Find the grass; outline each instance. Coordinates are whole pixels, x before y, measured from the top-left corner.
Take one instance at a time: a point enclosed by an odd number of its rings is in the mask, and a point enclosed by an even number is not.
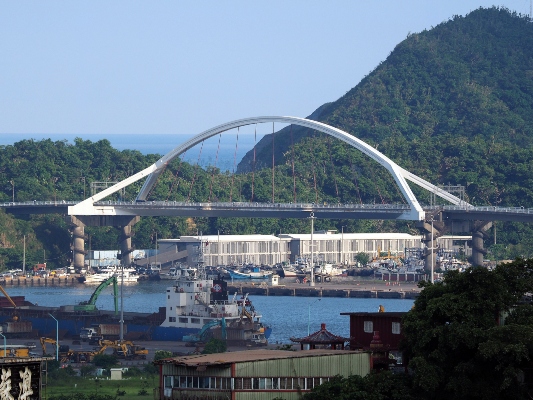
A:
[[[154,389],[158,387],[158,377],[155,375],[148,375],[145,377],[131,377],[120,380],[111,380],[105,377],[96,379],[93,377],[70,377],[63,379],[49,379],[48,384],[43,390],[43,399],[49,399],[54,396],[65,395],[75,398],[77,394],[90,395],[108,395],[122,399],[143,399],[145,400],[153,398]],[[141,390],[146,390],[146,395],[139,394]],[[118,395],[118,391],[125,393]]]

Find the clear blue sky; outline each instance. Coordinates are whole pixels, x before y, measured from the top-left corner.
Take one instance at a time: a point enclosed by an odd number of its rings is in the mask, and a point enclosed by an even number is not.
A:
[[[241,118],[263,115],[287,115],[305,117],[322,104],[338,99],[375,68],[408,34],[431,28],[455,15],[463,15],[482,6],[500,5],[523,14],[530,13],[530,0],[364,0],[173,1],[0,1],[0,134],[75,134],[85,138],[90,134],[195,134],[222,123]]]

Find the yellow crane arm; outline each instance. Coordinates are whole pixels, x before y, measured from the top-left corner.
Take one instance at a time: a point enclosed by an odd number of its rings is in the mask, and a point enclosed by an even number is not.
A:
[[[0,290],[2,293],[8,300],[13,306],[15,308],[17,307],[15,303],[8,294],[2,286],[0,286]]]

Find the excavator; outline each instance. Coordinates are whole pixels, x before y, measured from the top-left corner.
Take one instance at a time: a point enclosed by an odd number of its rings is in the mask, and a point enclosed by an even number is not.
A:
[[[123,358],[127,360],[136,359],[146,359],[148,354],[148,350],[140,346],[134,344],[133,342],[125,340],[118,340],[114,341],[106,340],[100,340],[100,349],[99,351],[103,353],[107,348],[113,348],[113,354],[119,358]]]
[[[102,354],[109,346],[105,345],[101,346],[98,350],[77,350],[69,349],[69,345],[59,345],[58,355],[61,362],[73,362],[77,363],[92,362],[95,355]],[[50,344],[57,348],[57,344],[56,340],[50,338],[42,337],[41,336],[40,341],[43,352],[43,356],[51,353],[47,352],[46,344]]]
[[[225,318],[221,318],[220,320],[216,319],[209,322],[204,325],[198,334],[187,335],[183,336],[183,342],[200,342],[205,341],[211,328],[220,325],[221,327],[221,335],[223,340],[227,340],[226,322]]]
[[[116,276],[112,276],[101,283],[96,289],[88,301],[82,302],[78,305],[74,305],[74,311],[91,312],[97,311],[96,304],[99,295],[105,288],[111,284],[113,284],[114,296],[114,301],[115,315],[119,314],[118,313],[118,285]]]
[[[43,356],[48,354],[52,354],[47,351],[46,344],[50,344],[57,348],[57,341],[53,339],[44,337],[40,337],[40,341],[43,353]],[[67,345],[59,345],[58,354],[61,359],[65,358],[67,355],[69,351],[69,346]]]

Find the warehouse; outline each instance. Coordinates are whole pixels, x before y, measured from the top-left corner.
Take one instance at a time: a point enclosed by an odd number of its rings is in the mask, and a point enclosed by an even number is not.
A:
[[[264,265],[273,265],[285,262],[297,263],[310,258],[311,252],[311,234],[281,234],[277,236],[271,235],[214,235],[182,236],[178,239],[158,239],[159,254],[164,254],[169,252],[185,254],[183,259],[177,260],[190,265],[195,265],[201,261],[206,265],[241,265],[245,264]],[[392,255],[403,256],[406,249],[413,248],[423,249],[422,236],[403,233],[336,233],[336,231],[314,232],[313,245],[315,261],[334,264],[355,265],[357,253],[366,253],[372,258],[379,256],[381,252],[387,252]],[[471,240],[471,236],[442,236],[437,239],[439,248],[457,251],[461,248],[467,254],[471,253],[466,243]]]
[[[154,363],[160,367],[160,388],[159,399],[201,399],[220,400],[230,398],[236,400],[264,400],[280,397],[287,400],[299,399],[302,394],[338,375],[346,377],[350,375],[366,376],[372,368],[371,353],[350,351],[320,349],[322,350],[291,351],[262,349],[254,350],[178,357],[160,360]]]

